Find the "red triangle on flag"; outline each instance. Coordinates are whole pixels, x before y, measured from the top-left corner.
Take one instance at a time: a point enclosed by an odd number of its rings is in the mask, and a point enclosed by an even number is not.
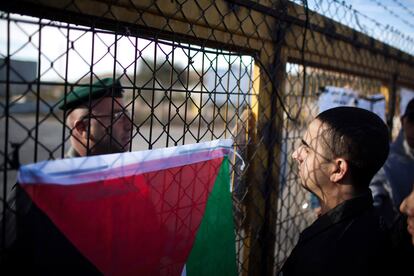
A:
[[[80,184],[67,185],[38,183],[22,186],[36,204],[53,222],[84,256],[89,259],[104,275],[180,275],[193,245],[195,236],[202,219],[210,192],[211,192],[223,158],[215,158],[208,161],[136,175]]]

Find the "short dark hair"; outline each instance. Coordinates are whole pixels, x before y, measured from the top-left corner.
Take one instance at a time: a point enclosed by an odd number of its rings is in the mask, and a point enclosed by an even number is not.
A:
[[[341,157],[348,161],[349,165],[351,178],[355,186],[364,187],[368,187],[372,178],[383,165],[389,153],[389,133],[388,128],[379,116],[369,111],[360,108],[352,107],[336,107],[325,111],[321,113],[316,117],[326,128],[323,134],[330,151],[334,158]]]

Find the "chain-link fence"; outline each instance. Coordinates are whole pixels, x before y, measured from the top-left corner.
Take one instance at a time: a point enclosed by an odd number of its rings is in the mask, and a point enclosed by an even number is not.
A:
[[[71,128],[66,125],[68,114],[58,108],[59,100],[73,89],[107,77],[119,79],[124,91],[125,108],[131,113],[131,129],[128,150],[151,149],[233,137],[236,148],[247,165],[241,172],[238,159],[233,162],[233,184],[234,218],[236,225],[236,249],[239,274],[260,275],[275,275],[296,243],[299,233],[315,219],[310,203],[309,194],[300,188],[291,155],[308,123],[318,112],[318,96],[324,86],[349,87],[365,95],[382,92],[388,101],[387,120],[392,128],[398,86],[414,87],[414,60],[412,56],[379,41],[380,40],[409,52],[412,46],[410,38],[401,36],[393,30],[384,28],[378,23],[339,1],[246,1],[242,0],[220,1],[140,1],[70,0],[64,1],[28,0],[0,3],[0,119],[1,195],[3,216],[8,207],[6,199],[16,180],[16,171],[20,165],[45,160],[64,158],[70,146]],[[3,234],[1,248],[5,246]]]

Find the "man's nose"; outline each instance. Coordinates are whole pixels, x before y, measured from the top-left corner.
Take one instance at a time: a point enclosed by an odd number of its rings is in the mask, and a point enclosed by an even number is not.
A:
[[[304,161],[303,160],[303,145],[300,145],[292,154],[292,158],[297,161],[300,162]]]
[[[132,119],[128,116],[124,116],[124,121],[125,129],[129,131],[132,129],[133,123]]]
[[[404,199],[400,205],[400,207],[399,208],[401,213],[405,213],[406,207],[406,199]]]
[[[132,129],[133,121],[132,122],[132,117],[129,111],[126,110],[123,114],[122,113],[121,119],[124,125],[124,128],[129,131]]]
[[[299,152],[300,148],[299,148],[295,150],[294,150],[292,154],[292,158],[295,160],[298,160],[299,156]]]
[[[406,214],[409,216],[414,216],[414,205],[412,201],[414,201],[413,196],[414,198],[414,194],[410,194],[407,198],[404,199],[400,206],[400,210],[401,212]]]

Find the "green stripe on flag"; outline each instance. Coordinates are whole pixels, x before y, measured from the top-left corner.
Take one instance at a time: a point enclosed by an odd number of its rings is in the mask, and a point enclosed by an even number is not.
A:
[[[229,162],[227,156],[223,160],[212,191],[207,202],[205,213],[196,236],[195,242],[186,264],[186,271],[187,275],[237,275],[235,244],[235,234],[232,207],[232,202],[230,190],[230,181]]]

